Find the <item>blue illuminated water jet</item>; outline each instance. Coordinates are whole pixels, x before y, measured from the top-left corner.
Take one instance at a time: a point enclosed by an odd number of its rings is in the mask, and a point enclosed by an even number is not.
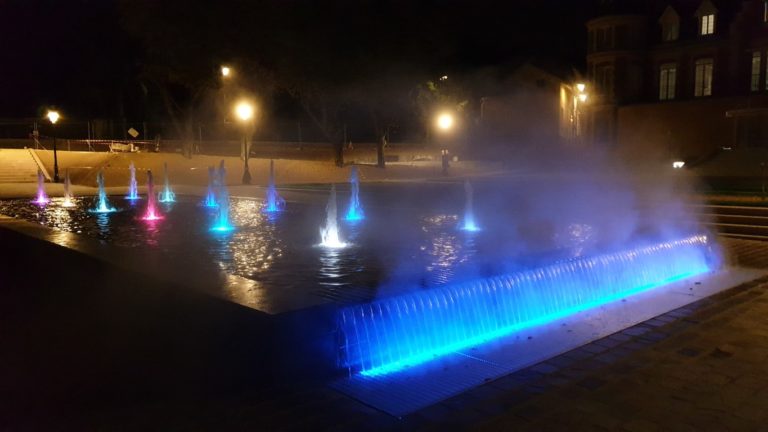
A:
[[[477,225],[475,221],[474,211],[473,204],[473,189],[471,184],[469,181],[465,181],[464,185],[465,193],[465,207],[464,218],[462,224],[461,229],[467,231],[479,231],[480,229]]]
[[[170,203],[175,202],[175,195],[170,186],[167,165],[167,163],[164,163],[164,186],[163,190],[159,193],[158,198],[159,202],[164,203]]]
[[[364,212],[359,199],[359,178],[357,168],[356,166],[352,166],[349,180],[350,182],[351,193],[349,207],[346,216],[346,221],[359,221],[365,218]]]
[[[264,211],[271,213],[282,211],[285,205],[285,200],[281,197],[279,195],[276,189],[275,181],[274,168],[274,161],[270,159],[270,170],[267,189],[266,194],[266,205]]]
[[[203,201],[203,206],[213,208],[218,206],[218,203],[216,199],[217,180],[218,176],[215,167],[208,167],[208,173],[209,179],[207,191],[205,197]]]
[[[132,200],[136,200],[140,199],[138,192],[138,187],[136,177],[136,170],[133,161],[131,161],[129,167],[130,174],[129,187],[129,192],[125,199]]]
[[[117,210],[110,205],[107,196],[105,189],[103,171],[100,170],[97,175],[98,195],[97,194],[96,207],[90,211],[96,213],[107,213],[114,212]]]
[[[539,325],[678,280],[705,273],[720,264],[706,235],[695,235],[690,237],[616,253],[562,262],[531,270],[415,292],[366,304],[347,307],[338,312],[338,326],[341,339],[339,355],[340,364],[354,372],[370,375],[384,374],[431,360],[439,356],[454,352],[530,327]]]
[[[224,167],[224,161],[221,160],[217,174],[216,187],[217,210],[211,230],[215,232],[228,232],[234,229],[229,220],[229,196],[226,184],[226,171]]]

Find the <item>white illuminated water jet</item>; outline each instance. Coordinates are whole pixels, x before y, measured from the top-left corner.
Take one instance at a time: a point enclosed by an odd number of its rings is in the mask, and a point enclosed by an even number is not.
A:
[[[335,185],[332,185],[329,199],[326,208],[326,225],[320,228],[321,242],[321,246],[329,248],[342,248],[348,245],[340,240],[339,233],[337,215],[337,203]]]
[[[475,221],[473,205],[473,189],[471,184],[469,181],[465,181],[464,185],[465,193],[465,211],[463,223],[461,229],[468,231],[479,231],[479,227],[477,225]]]
[[[65,172],[64,187],[64,200],[62,204],[63,207],[75,207],[74,199],[73,195],[71,191],[71,182],[68,168]]]
[[[129,167],[130,174],[129,191],[128,196],[127,194],[126,199],[131,200],[136,200],[140,199],[138,192],[138,187],[136,177],[136,171],[134,163],[131,160]]]
[[[159,202],[166,203],[170,203],[175,201],[175,195],[171,189],[169,181],[168,171],[167,167],[167,163],[164,163],[164,189],[158,194],[158,198]]]
[[[351,196],[348,210],[346,216],[346,221],[358,221],[364,219],[364,212],[359,199],[359,178],[357,168],[356,166],[352,166],[350,177]]]

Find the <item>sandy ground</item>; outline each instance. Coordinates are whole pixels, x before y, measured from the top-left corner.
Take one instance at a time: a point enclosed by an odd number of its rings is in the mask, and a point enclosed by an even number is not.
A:
[[[162,178],[163,166],[167,163],[171,182],[175,185],[204,186],[208,183],[208,167],[217,166],[223,160],[227,169],[227,184],[232,185],[242,184],[243,163],[239,158],[197,155],[189,160],[178,154],[164,153],[100,153],[59,151],[57,156],[61,177],[69,169],[73,184],[89,186],[94,185],[98,170],[103,169],[107,186],[126,186],[129,179],[129,166],[132,161],[137,169],[137,175],[140,185],[146,182],[146,170],[152,170],[157,183]],[[458,178],[503,174],[500,164],[463,162],[452,163],[448,176],[443,176],[439,162],[409,162],[405,163],[388,163],[384,170],[370,165],[357,165],[362,182],[400,181],[417,181],[433,179]],[[277,185],[344,182],[348,181],[350,166],[339,168],[329,161],[317,161],[274,159],[275,175]],[[249,164],[253,185],[267,185],[269,172],[269,159],[250,159]],[[51,151],[38,150],[37,153],[49,172],[53,173],[53,156]]]

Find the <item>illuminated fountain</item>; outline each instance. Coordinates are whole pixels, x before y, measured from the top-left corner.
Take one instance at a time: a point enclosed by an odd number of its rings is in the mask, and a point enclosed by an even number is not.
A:
[[[107,213],[114,212],[117,210],[115,208],[110,206],[105,189],[103,172],[100,170],[97,175],[98,194],[97,196],[96,207],[89,211],[96,213]]]
[[[64,187],[64,200],[62,204],[63,207],[72,207],[76,206],[73,195],[71,191],[71,183],[70,178],[69,171],[68,168],[65,172]]]
[[[147,205],[145,213],[142,219],[148,221],[155,221],[163,218],[162,217],[157,210],[156,198],[154,192],[154,185],[153,176],[151,170],[147,170]]]
[[[140,199],[138,192],[138,187],[136,177],[136,171],[134,163],[131,160],[129,167],[130,174],[129,191],[125,199],[132,200],[136,200]]]
[[[164,203],[170,203],[175,202],[175,195],[171,189],[169,181],[168,171],[167,167],[167,163],[164,163],[164,187],[162,191],[158,194],[158,198],[159,202]]]
[[[462,224],[461,229],[467,231],[479,231],[479,227],[477,225],[475,221],[473,205],[473,189],[471,184],[469,181],[465,181],[464,185],[465,193],[465,210],[464,219]]]
[[[230,223],[228,215],[229,215],[229,196],[226,184],[226,171],[224,167],[224,161],[221,160],[217,175],[217,189],[216,193],[217,205],[217,210],[211,230],[218,232],[226,232],[231,231],[235,228]]]
[[[270,159],[270,170],[266,195],[266,206],[264,210],[266,212],[275,212],[282,211],[285,205],[285,200],[281,197],[279,195],[276,189],[275,183],[274,166],[274,161]]]
[[[346,221],[359,221],[364,219],[364,212],[359,199],[359,180],[357,168],[356,166],[352,166],[350,176],[350,180],[351,194],[349,206],[346,216]]]
[[[212,166],[208,168],[208,173],[209,179],[207,191],[204,199],[202,205],[206,207],[217,207],[218,205],[215,192],[217,187],[217,175],[215,167]]]
[[[38,181],[37,194],[35,200],[32,202],[39,205],[46,205],[50,200],[47,195],[45,189],[45,179],[42,171],[38,168]]]
[[[579,258],[525,271],[453,285],[448,285],[344,308],[338,313],[338,326],[341,339],[339,355],[340,365],[368,376],[388,373],[492,340],[525,328],[536,326],[679,280],[714,270],[719,264],[712,250],[712,242],[705,235],[696,235],[687,238],[589,258]]]
[[[337,205],[335,185],[332,185],[329,200],[326,207],[326,225],[320,228],[321,242],[321,246],[329,248],[342,248],[346,246],[346,243],[342,242],[339,237],[337,214]]]

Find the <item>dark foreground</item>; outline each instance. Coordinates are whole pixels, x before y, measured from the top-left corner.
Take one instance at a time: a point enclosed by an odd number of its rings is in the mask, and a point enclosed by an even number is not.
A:
[[[322,381],[303,375],[285,358],[263,355],[288,339],[277,333],[270,320],[243,307],[193,294],[181,297],[163,284],[130,272],[104,268],[97,260],[32,241],[19,241],[20,234],[0,230],[0,239],[6,247],[1,263],[0,322],[0,430],[411,430],[415,429],[532,430],[765,430],[768,401],[768,279],[752,282],[662,316],[488,384],[398,420],[382,414],[325,387]],[[741,265],[768,268],[768,243],[726,240]],[[79,274],[93,275],[85,281]]]

